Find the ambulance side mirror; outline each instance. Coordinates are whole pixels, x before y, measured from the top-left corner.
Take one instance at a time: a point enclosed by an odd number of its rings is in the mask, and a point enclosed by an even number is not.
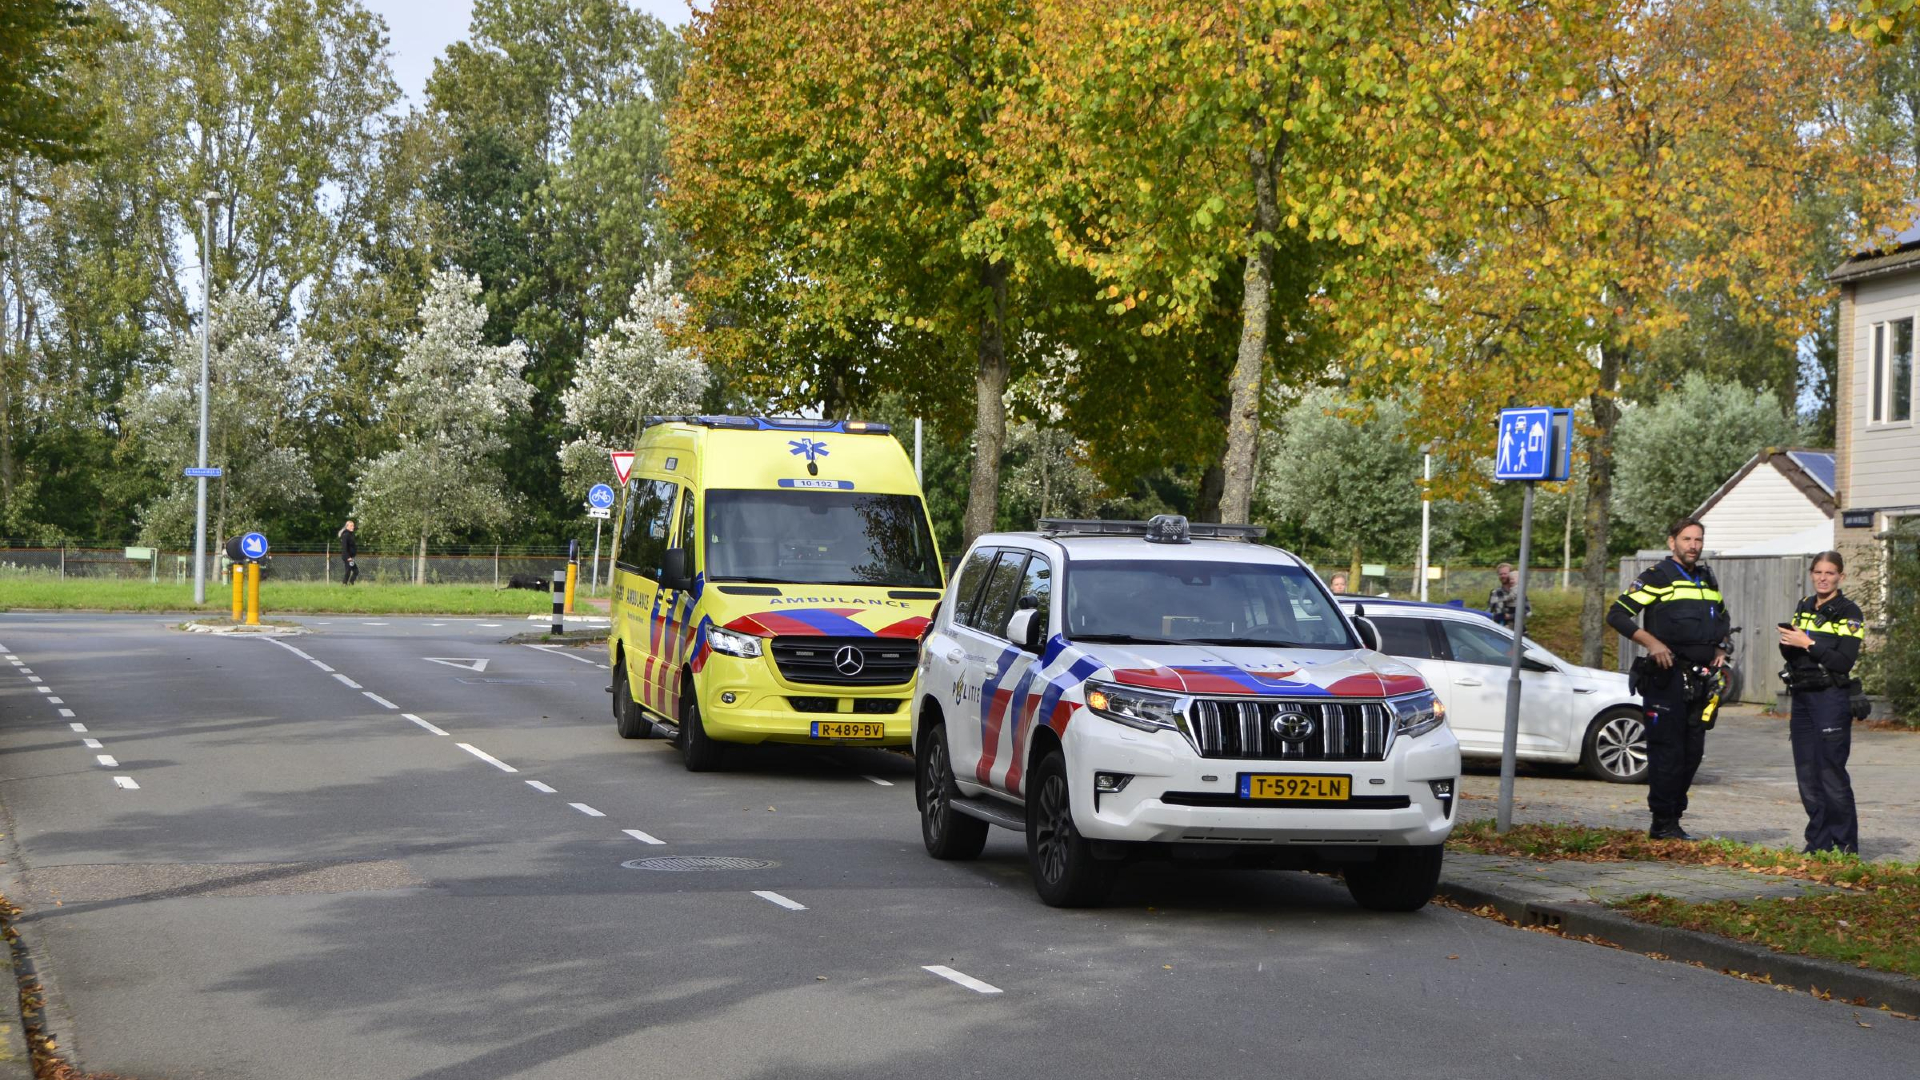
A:
[[[692,585],[687,549],[683,548],[671,548],[664,553],[660,586],[665,589],[676,591],[691,591]]]

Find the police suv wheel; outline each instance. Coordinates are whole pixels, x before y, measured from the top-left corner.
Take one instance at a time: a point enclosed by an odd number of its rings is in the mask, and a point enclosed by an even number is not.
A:
[[[617,732],[623,739],[646,739],[655,737],[653,726],[631,694],[624,655],[623,654],[615,666],[613,689],[613,707]]]
[[[970,860],[978,857],[985,845],[989,828],[986,822],[955,811],[953,800],[958,793],[954,783],[944,729],[942,725],[933,727],[926,735],[916,755],[916,801],[920,812],[924,845],[932,857],[943,860]]]
[[[1443,859],[1443,845],[1379,849],[1375,862],[1344,868],[1343,876],[1351,896],[1360,907],[1376,911],[1409,912],[1425,906],[1437,890]]]
[[[1119,864],[1095,859],[1091,844],[1081,837],[1073,820],[1069,786],[1063,756],[1056,750],[1048,754],[1030,776],[1026,820],[1029,859],[1036,890],[1045,904],[1057,907],[1078,907],[1096,905],[1107,895]]]
[[[1626,784],[1647,782],[1648,756],[1644,714],[1635,709],[1621,708],[1611,710],[1592,720],[1584,739],[1580,766],[1593,778],[1609,782]]]
[[[705,772],[717,770],[721,765],[725,748],[706,734],[694,686],[689,678],[683,681],[679,705],[679,740],[685,768],[691,772]]]

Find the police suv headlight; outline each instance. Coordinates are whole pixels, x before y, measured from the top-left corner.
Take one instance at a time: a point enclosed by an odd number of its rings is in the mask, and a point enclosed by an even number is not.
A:
[[[1409,737],[1421,735],[1441,725],[1445,720],[1445,707],[1430,689],[1420,692],[1389,699],[1386,704],[1394,715],[1397,735]]]
[[[755,636],[722,628],[715,627],[708,630],[708,643],[716,651],[729,655],[742,658],[756,658],[762,655],[762,639]]]
[[[1181,721],[1180,699],[1103,682],[1090,682],[1086,684],[1085,703],[1090,710],[1107,719],[1142,731],[1179,730]]]

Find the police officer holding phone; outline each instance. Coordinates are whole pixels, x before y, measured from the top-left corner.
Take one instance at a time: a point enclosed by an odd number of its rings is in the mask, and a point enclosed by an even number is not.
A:
[[[1859,656],[1864,637],[1863,611],[1838,589],[1845,573],[1841,554],[1829,550],[1816,557],[1811,570],[1814,593],[1800,601],[1791,622],[1779,624],[1780,650],[1788,665],[1782,674],[1790,690],[1792,702],[1789,731],[1800,795],[1809,819],[1805,834],[1807,852],[1831,850],[1858,854],[1858,827],[1855,803],[1847,770],[1853,716],[1851,671]]]
[[[1688,804],[1688,791],[1703,756],[1705,732],[1711,721],[1708,710],[1722,688],[1731,622],[1712,570],[1698,561],[1704,547],[1704,526],[1695,518],[1676,521],[1667,533],[1670,556],[1641,573],[1608,611],[1607,623],[1647,652],[1633,667],[1633,685],[1644,701],[1649,771],[1650,839],[1693,840],[1679,824]],[[1644,614],[1644,627],[1634,621]]]

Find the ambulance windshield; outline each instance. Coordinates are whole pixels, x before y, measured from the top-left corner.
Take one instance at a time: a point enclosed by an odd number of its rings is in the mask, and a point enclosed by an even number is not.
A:
[[[920,498],[908,495],[806,490],[714,490],[707,492],[704,520],[706,577],[707,581],[824,585],[865,585],[940,588],[941,579],[937,556]]]

